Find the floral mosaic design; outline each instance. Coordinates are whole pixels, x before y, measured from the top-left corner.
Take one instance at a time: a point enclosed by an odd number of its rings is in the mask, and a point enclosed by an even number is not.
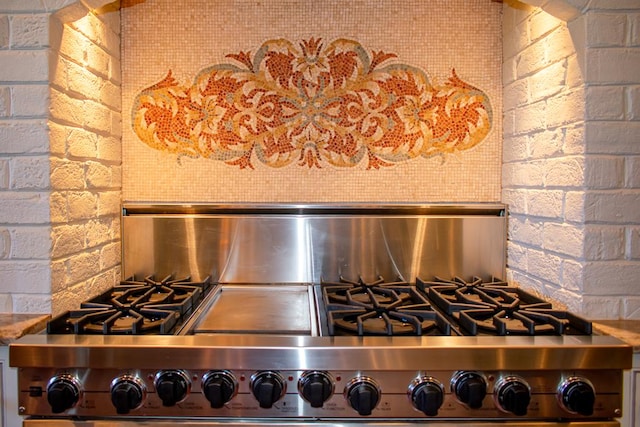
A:
[[[192,85],[183,85],[175,81],[170,70],[163,80],[139,93],[134,101],[132,112],[133,129],[141,141],[155,149],[182,157],[215,159],[241,168],[253,168],[256,161],[273,168],[295,165],[311,168],[329,165],[340,168],[360,166],[370,169],[390,166],[416,158],[425,158],[468,150],[484,141],[492,126],[492,109],[487,95],[477,88],[461,80],[454,71],[443,84],[432,83],[422,69],[392,61],[397,55],[380,51],[369,52],[355,40],[337,39],[325,47],[321,39],[312,38],[296,44],[284,39],[267,41],[252,55],[250,51],[227,55],[233,62],[214,65],[200,72]]]

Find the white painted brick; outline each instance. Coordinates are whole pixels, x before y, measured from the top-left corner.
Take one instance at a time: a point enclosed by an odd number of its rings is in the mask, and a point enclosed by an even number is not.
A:
[[[48,197],[47,193],[28,192],[0,192],[0,206],[4,206],[0,211],[0,223],[9,224],[44,224],[49,222],[49,210]]]
[[[85,99],[92,99],[97,100],[102,88],[104,80],[84,67],[70,61],[67,65],[67,89],[70,91],[80,95],[79,97]]]
[[[517,78],[520,78],[528,76],[543,68],[548,65],[547,52],[547,45],[542,41],[534,43],[523,50],[518,57],[516,69]]]
[[[584,160],[585,164],[584,185],[591,189],[612,189],[622,187],[625,181],[625,162],[624,158],[616,156],[587,156]]]
[[[16,227],[11,230],[11,243],[12,241],[11,258],[17,259],[48,260],[51,253],[51,247],[50,226],[46,225],[37,227]]]
[[[68,209],[70,220],[86,219],[93,218],[97,215],[97,196],[89,192],[70,192],[67,197]]]
[[[560,257],[557,256],[544,251],[529,249],[527,256],[527,271],[531,274],[544,280],[556,283],[560,283],[562,261]]]
[[[62,29],[59,52],[69,60],[78,64],[83,65],[87,63],[87,56],[86,52],[92,43],[80,33],[66,25]]]
[[[545,168],[544,177],[544,185],[547,187],[582,187],[584,183],[584,159],[581,157],[571,156],[573,157],[554,158],[547,161],[544,167]]]
[[[508,163],[518,161],[523,161],[529,158],[529,154],[528,149],[530,141],[529,142],[530,137],[527,135],[522,135],[503,140],[503,162]]]
[[[99,93],[100,97],[99,101],[106,106],[118,111],[121,111],[121,88],[113,84],[112,82],[106,81],[102,87]]]
[[[614,224],[629,224],[640,223],[640,209],[637,208],[640,206],[640,193],[636,192],[608,192],[594,191],[586,194],[585,201],[585,220],[589,222],[602,222]]]
[[[55,295],[57,293],[67,288],[68,288],[67,277],[68,279],[66,258],[61,259],[57,259],[53,258],[51,262],[51,293]]]
[[[0,49],[6,49],[9,47],[10,39],[10,28],[9,17],[6,15],[0,15]]]
[[[112,125],[112,118],[111,111],[106,107],[96,102],[90,100],[84,101],[85,116],[85,120],[84,124],[91,130],[95,130],[101,132],[113,132]]]
[[[581,87],[584,85],[583,70],[584,66],[581,66],[578,55],[573,55],[566,58],[566,67],[567,71],[566,76],[566,82],[567,86],[571,89]]]
[[[638,82],[638,75],[637,71],[640,64],[640,49],[620,48],[593,48],[586,51],[586,84],[634,84]]]
[[[525,48],[529,45],[530,41],[529,32],[529,26],[527,21],[521,21],[510,25],[503,25],[503,50],[505,57],[514,57]],[[507,16],[505,19],[509,19]]]
[[[109,64],[109,80],[113,82],[114,84],[119,85],[122,83],[121,62],[119,57],[111,57]]]
[[[585,147],[585,129],[583,123],[574,124],[563,127],[561,130],[564,134],[564,138],[562,150],[564,154],[570,155],[571,154],[583,154],[586,152]]]
[[[622,305],[620,297],[606,297],[598,296],[596,297],[588,296],[583,297],[583,311],[586,316],[591,319],[599,319],[603,320],[608,319],[619,319],[622,314]]]
[[[576,89],[547,99],[546,115],[545,122],[548,127],[554,127],[584,121],[584,94],[582,89]]]
[[[29,313],[34,314],[38,313],[47,314],[51,314],[51,296],[47,293],[32,295],[27,295],[19,293],[12,295],[14,312],[19,313]]]
[[[10,313],[14,312],[13,307],[12,295],[10,294],[4,293],[0,293],[0,310],[4,313]]]
[[[626,319],[636,320],[640,320],[640,298],[623,298],[623,318]]]
[[[625,107],[624,86],[590,86],[585,89],[585,107],[587,120],[622,120],[625,116]]]
[[[81,190],[85,188],[85,178],[84,163],[65,159],[51,159],[51,188],[57,190]]]
[[[536,103],[518,108],[515,110],[514,123],[514,134],[523,134],[541,130],[546,128],[546,104],[543,100]]]
[[[547,250],[577,258],[583,257],[584,252],[583,243],[584,245],[585,232],[583,228],[567,224],[549,223],[545,223],[543,227],[543,238],[544,242],[543,246]]]
[[[542,69],[529,77],[531,98],[534,103],[548,97],[560,94],[565,88],[566,82],[565,78],[566,74],[567,61],[563,60]]]
[[[8,259],[11,254],[11,235],[9,230],[5,228],[0,228],[0,259]]]
[[[636,260],[640,260],[640,227],[629,227],[626,232],[627,238],[626,237],[627,242],[626,257],[627,259]]]
[[[72,128],[59,124],[53,121],[49,122],[49,131],[50,153],[51,155],[59,157],[64,157],[66,154],[67,139],[70,132]]]
[[[93,132],[88,131],[84,129],[73,129],[69,134],[67,141],[67,148],[69,156],[76,158],[96,158],[98,155],[98,150],[97,146],[98,136]]]
[[[637,0],[589,0],[589,10],[598,10],[633,9],[638,9],[639,6]]]
[[[594,261],[586,263],[584,272],[585,278],[585,293],[592,296],[599,295],[623,295],[636,296],[640,295],[640,283],[637,278],[640,277],[640,263],[624,261]]]
[[[509,212],[513,214],[526,214],[526,191],[517,189],[508,189],[503,186],[502,193],[502,201],[509,206]]]
[[[574,44],[574,40],[566,25],[561,25],[546,38],[544,39],[545,45],[545,56],[547,64],[552,64],[572,56],[577,52]]]
[[[122,144],[119,138],[111,137],[105,137],[101,135],[98,135],[97,147],[97,158],[101,160],[110,161],[115,161],[120,162],[122,158]]]
[[[0,67],[0,81],[11,82],[46,82],[48,79],[48,59],[46,50],[26,50],[22,51],[6,50],[0,52],[0,63],[2,63],[2,67]]]
[[[7,117],[11,115],[11,91],[10,87],[6,86],[4,87],[0,87],[0,117]]]
[[[509,218],[509,239],[515,242],[520,242],[528,246],[539,247],[541,248],[543,243],[543,222],[534,220],[530,218],[517,215],[511,215]]]
[[[627,31],[627,20],[625,14],[601,13],[587,13],[586,17],[588,29],[587,38],[587,47],[625,46]]]
[[[122,135],[122,116],[119,112],[111,111],[110,110],[111,124],[111,129],[110,127],[111,136],[121,139]]]
[[[626,118],[629,120],[640,120],[640,86],[627,87],[626,98]]]
[[[630,188],[640,188],[640,156],[627,156],[625,159],[625,187]]]
[[[114,239],[114,234],[112,228],[112,222],[110,218],[99,218],[88,222],[85,226],[86,242],[87,247],[95,247],[106,243]]]
[[[532,161],[528,162],[509,163],[503,165],[503,180],[514,186],[542,186],[544,183],[544,162],[540,161]]]
[[[98,198],[98,208],[99,208],[98,212],[99,216],[116,215],[120,214],[121,199],[121,195],[120,191],[107,191],[99,193]]]
[[[112,268],[120,263],[121,257],[121,246],[119,242],[113,242],[106,245],[101,249],[100,254],[100,267],[102,270]]]
[[[523,246],[516,243],[511,239],[508,247],[507,256],[507,266],[509,267],[513,266],[515,268],[526,266],[528,262],[527,259],[527,248]]]
[[[89,252],[83,252],[72,257],[67,260],[69,268],[69,283],[77,283],[92,278],[100,266],[100,254],[98,250],[94,250]]]
[[[565,194],[564,201],[564,220],[571,223],[584,223],[584,210],[586,193],[583,191],[570,191]]]
[[[11,22],[11,47],[14,49],[22,49],[43,48],[48,46],[49,38],[49,14],[26,14],[24,15],[13,15],[10,20]]]
[[[629,31],[630,35],[629,40],[629,46],[640,46],[640,13],[629,13],[627,16],[629,20],[630,29]]]
[[[546,130],[534,134],[530,134],[529,145],[530,159],[544,159],[557,156],[563,153],[564,133],[562,129],[555,129],[553,130]]]
[[[60,92],[56,90],[51,90],[51,106],[50,104],[51,117],[57,122],[63,124],[71,124],[79,126],[82,126],[86,118],[83,100],[71,97],[68,94]]]
[[[50,183],[49,176],[49,157],[16,157],[11,162],[11,179],[10,188],[18,190],[44,190],[48,188]]]
[[[527,193],[527,212],[529,215],[548,218],[561,218],[563,211],[563,191],[549,190],[532,190]]]
[[[9,188],[10,178],[10,161],[7,159],[0,159],[0,190],[5,190]]]
[[[640,135],[640,121],[628,122],[619,121],[615,122],[603,121],[590,121],[586,123],[586,133],[588,137],[585,142],[586,149],[588,153],[601,154],[617,154],[621,153],[636,154],[640,154],[640,145],[638,142],[638,135]]]
[[[572,259],[562,259],[562,276],[559,282],[563,288],[568,290],[577,294],[581,294],[584,279],[583,274],[583,267],[582,263]]]
[[[86,169],[87,184],[88,189],[104,188],[112,187],[112,171],[110,167],[97,162],[91,162],[91,161],[86,163],[87,171]]]
[[[531,40],[537,40],[548,34],[563,24],[563,22],[557,18],[550,14],[540,11],[533,14],[529,21],[529,28],[530,36]]]
[[[49,87],[46,85],[16,85],[12,91],[12,116],[19,117],[39,117],[46,118],[48,114],[48,109]]]
[[[79,253],[86,248],[85,239],[85,229],[83,225],[75,224],[71,224],[67,225],[54,226],[51,231],[52,249],[52,255],[53,259],[64,257]]]
[[[50,218],[52,223],[55,224],[63,223],[67,222],[69,218],[68,211],[66,192],[57,192],[55,191],[50,194]]]
[[[625,227],[617,226],[588,225],[587,224],[584,237],[585,259],[592,261],[597,261],[623,259],[625,254]]]
[[[503,107],[504,109],[509,110],[514,109],[518,106],[526,105],[529,101],[529,79],[522,79],[516,80],[504,88]]]
[[[0,146],[3,154],[27,154],[48,153],[47,125],[45,120],[22,120],[20,121],[0,122]]]
[[[109,76],[109,64],[112,58],[103,49],[98,46],[91,44],[86,52],[87,56],[87,65],[90,70],[97,75],[108,80]]]
[[[32,261],[6,261],[0,262],[0,283],[2,283],[2,288],[4,292],[17,293],[26,293],[30,294],[47,293],[50,291],[50,273],[48,261],[42,261],[34,260]]]

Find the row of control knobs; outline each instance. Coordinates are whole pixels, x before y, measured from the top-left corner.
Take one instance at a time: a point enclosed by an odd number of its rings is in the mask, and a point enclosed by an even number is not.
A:
[[[563,409],[571,413],[587,416],[592,415],[595,401],[595,390],[589,380],[579,377],[569,377],[558,386],[558,402]],[[508,376],[499,379],[494,386],[494,396],[497,406],[505,412],[520,416],[526,415],[531,398],[531,389],[525,380],[517,376]],[[408,388],[408,395],[414,407],[428,416],[436,416],[444,401],[445,391],[443,384],[434,377],[423,376],[413,380]],[[451,378],[451,391],[458,401],[472,409],[480,409],[487,394],[487,380],[481,373],[470,371],[459,371]],[[146,397],[146,386],[138,376],[124,375],[113,380],[110,389],[112,402],[118,414],[126,414],[142,405]],[[351,379],[345,386],[344,395],[349,405],[361,415],[370,415],[381,399],[381,390],[374,378],[359,376]],[[61,413],[72,408],[79,402],[82,392],[81,384],[75,376],[64,374],[52,377],[47,386],[47,398],[53,413]],[[191,380],[185,372],[180,370],[159,371],[154,378],[155,389],[164,406],[173,406],[186,399],[191,390]],[[235,396],[238,390],[238,383],[231,371],[208,371],[202,378],[202,392],[213,408],[221,408]],[[306,371],[299,377],[298,392],[313,408],[320,408],[334,394],[334,381],[329,373],[322,371]],[[275,371],[258,371],[251,377],[250,390],[261,408],[269,408],[286,394],[286,382],[282,375]]]

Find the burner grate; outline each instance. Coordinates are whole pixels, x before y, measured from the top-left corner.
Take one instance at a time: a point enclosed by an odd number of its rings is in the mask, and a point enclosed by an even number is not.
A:
[[[122,281],[117,285],[96,297],[82,303],[80,309],[66,312],[47,323],[47,333],[90,334],[172,334],[179,322],[192,313],[204,296],[212,288],[210,277],[201,282],[192,282],[190,277],[175,280],[170,276],[158,281],[152,276],[148,276],[142,281],[138,281],[133,277]]]
[[[429,299],[455,323],[460,326],[464,335],[490,334],[495,335],[589,335],[593,332],[591,323],[581,317],[565,311],[553,309],[552,304],[516,287],[510,287],[506,282],[493,278],[488,283],[477,277],[467,281],[458,277],[450,280],[437,277],[432,281],[424,281],[418,278],[415,285],[428,295]]]
[[[365,282],[361,277],[358,281],[351,281],[340,276],[340,282],[328,282],[322,281],[321,286],[323,298],[327,312],[328,326],[329,335],[354,334],[361,336],[372,335],[450,335],[451,327],[441,314],[435,311],[427,299],[417,291],[415,287],[404,281],[387,282],[381,277],[370,283]]]

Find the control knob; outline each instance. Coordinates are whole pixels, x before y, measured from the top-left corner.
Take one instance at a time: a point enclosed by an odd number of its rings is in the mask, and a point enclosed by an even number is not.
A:
[[[562,383],[558,389],[558,400],[561,407],[571,413],[589,416],[593,414],[595,402],[595,391],[591,382],[585,378],[577,377],[569,377]]]
[[[364,416],[371,415],[372,411],[378,404],[380,399],[381,393],[380,389],[373,379],[366,377],[357,377],[350,380],[350,381],[345,388],[344,394],[351,407],[357,411],[360,415]]]
[[[110,390],[112,403],[116,409],[118,414],[127,414],[132,410],[139,408],[142,404],[146,396],[146,388],[142,380],[138,377],[130,375],[124,375],[117,378],[112,381]]]
[[[211,408],[217,409],[221,408],[234,397],[238,389],[237,381],[234,375],[227,371],[209,371],[202,377],[202,391],[206,398],[210,403]]]
[[[472,409],[478,409],[482,407],[482,404],[487,392],[487,383],[485,377],[480,373],[468,371],[457,371],[451,379],[451,390],[459,401]]]
[[[513,376],[509,376],[499,380],[496,384],[494,394],[498,407],[505,411],[518,416],[523,416],[527,414],[527,410],[531,399],[531,391],[529,386],[525,380],[519,377]]]
[[[75,406],[78,402],[82,393],[80,384],[76,377],[67,374],[63,374],[51,378],[47,386],[47,400],[51,407],[51,409],[54,414],[61,413]]]
[[[252,392],[254,396],[258,401],[261,408],[271,408],[273,404],[279,400],[285,395],[286,389],[286,383],[283,378],[278,372],[272,371],[259,371],[252,376],[250,386]]]
[[[444,400],[444,387],[437,379],[427,376],[417,378],[409,385],[408,394],[414,407],[428,416],[436,416]]]
[[[307,371],[302,374],[298,382],[298,389],[300,394],[312,407],[317,408],[322,407],[324,403],[330,398],[334,390],[334,386],[332,378],[328,373],[320,371]]]
[[[173,406],[179,402],[183,401],[187,396],[191,387],[191,383],[189,378],[185,372],[180,370],[170,370],[168,371],[161,371],[157,373],[154,381],[154,385],[158,396],[162,401],[163,406]]]

